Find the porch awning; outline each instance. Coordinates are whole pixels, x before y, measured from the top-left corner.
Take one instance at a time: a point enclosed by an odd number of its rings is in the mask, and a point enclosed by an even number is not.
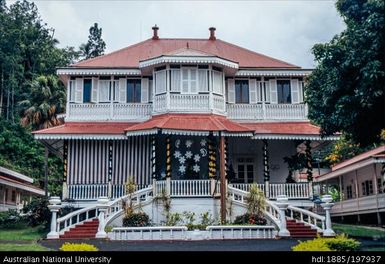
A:
[[[192,135],[201,136],[208,136],[211,131],[215,135],[219,135],[219,131],[225,136],[243,136],[250,137],[254,135],[254,130],[243,125],[232,121],[222,116],[211,114],[165,114],[156,116],[145,122],[131,126],[125,130],[127,136],[131,136],[155,134],[160,130],[164,134]]]
[[[279,122],[264,122],[246,123],[242,123],[243,126],[253,129],[254,133],[253,139],[267,139],[290,140],[337,140],[339,137],[339,135],[328,136],[326,137],[321,137],[320,132],[320,127],[313,125],[309,122],[298,121],[296,122]]]
[[[125,129],[139,123],[115,122],[69,122],[62,125],[46,129],[35,131],[33,133],[36,139],[54,140],[69,139],[125,139]]]

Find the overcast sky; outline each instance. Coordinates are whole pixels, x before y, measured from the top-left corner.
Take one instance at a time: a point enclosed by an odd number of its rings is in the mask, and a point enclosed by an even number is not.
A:
[[[216,34],[218,38],[273,57],[307,68],[314,67],[313,57],[311,53],[311,48],[314,44],[328,41],[344,29],[344,25],[335,8],[335,1],[317,1],[313,0],[303,1],[274,1],[270,0],[260,1],[132,1],[50,0],[39,0],[35,2],[44,21],[51,27],[55,28],[55,36],[60,42],[60,46],[78,46],[83,42],[87,41],[89,28],[95,21],[103,28],[103,37],[107,46],[107,52],[122,48],[148,38],[152,35],[151,27],[156,23],[160,28],[158,36],[168,38],[207,38],[209,34],[208,28],[214,25],[217,29]],[[15,1],[8,1],[9,4]]]

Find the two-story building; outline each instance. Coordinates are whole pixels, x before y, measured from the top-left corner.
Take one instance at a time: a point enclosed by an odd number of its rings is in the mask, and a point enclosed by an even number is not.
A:
[[[333,140],[337,137],[321,138],[319,128],[311,124],[307,118],[307,107],[304,101],[304,81],[311,71],[280,60],[263,55],[216,38],[214,28],[210,28],[210,36],[205,39],[184,39],[158,38],[158,27],[154,26],[152,38],[105,55],[82,61],[64,68],[59,68],[57,72],[67,89],[67,102],[65,124],[35,132],[35,138],[64,158],[63,198],[70,198],[83,203],[93,202],[100,196],[116,198],[125,194],[124,185],[132,176],[140,189],[151,185],[160,187],[166,186],[171,197],[210,197],[219,192],[218,186],[221,176],[226,177],[228,182],[241,189],[247,189],[250,183],[255,182],[264,190],[267,197],[273,199],[280,194],[286,194],[290,199],[308,201],[312,197],[311,172],[311,151],[326,140]],[[300,150],[309,154],[309,182],[285,183],[288,171],[283,158],[294,154]]]

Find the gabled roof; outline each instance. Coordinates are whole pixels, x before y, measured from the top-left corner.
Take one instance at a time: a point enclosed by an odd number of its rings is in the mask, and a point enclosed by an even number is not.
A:
[[[158,57],[164,55],[176,53],[186,53],[188,48],[190,53],[192,49],[194,54],[207,54],[233,61],[238,63],[240,68],[284,68],[299,69],[300,67],[294,65],[238,46],[218,39],[214,40],[202,39],[172,39],[166,38],[164,39],[149,39],[144,41],[96,58],[85,60],[72,65],[71,67],[82,68],[138,68],[140,61]]]
[[[217,132],[221,131],[228,134],[238,134],[251,136],[254,130],[232,121],[222,116],[211,114],[162,114],[154,117],[147,121],[130,127],[125,130],[127,135],[134,135],[153,134],[157,133],[158,129],[161,129],[163,133],[165,132],[169,134],[204,134],[210,132]]]

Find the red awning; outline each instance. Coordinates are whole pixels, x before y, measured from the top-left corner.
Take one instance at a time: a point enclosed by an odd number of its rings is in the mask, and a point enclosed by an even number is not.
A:
[[[201,135],[207,135],[211,132],[222,132],[226,135],[247,136],[252,136],[254,131],[254,130],[226,118],[222,116],[210,114],[164,114],[156,116],[145,122],[131,126],[125,130],[127,135],[144,135],[157,133],[160,128],[162,133],[169,134]]]

